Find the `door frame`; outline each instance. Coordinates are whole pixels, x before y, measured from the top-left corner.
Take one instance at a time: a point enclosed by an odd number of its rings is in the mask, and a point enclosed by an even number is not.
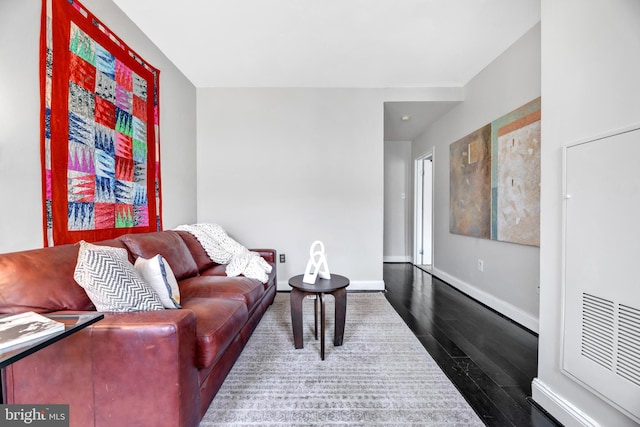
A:
[[[434,215],[434,195],[435,185],[434,181],[435,173],[435,146],[432,149],[418,156],[414,161],[414,234],[413,263],[416,265],[433,265],[434,253]],[[426,206],[431,209],[431,242],[428,242],[431,246],[429,264],[424,264],[421,252],[423,249],[423,212]],[[423,183],[423,176],[424,172],[423,163],[427,159],[431,159],[432,164],[431,173],[431,200],[425,202],[424,198]],[[418,263],[422,259],[422,264]]]

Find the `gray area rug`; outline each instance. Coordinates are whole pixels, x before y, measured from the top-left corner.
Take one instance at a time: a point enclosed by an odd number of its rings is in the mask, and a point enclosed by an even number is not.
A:
[[[304,348],[296,350],[293,342],[288,293],[278,293],[275,301],[264,316],[202,420],[199,426],[319,426],[323,425],[400,426],[480,426],[484,425],[381,293],[348,293],[344,344],[338,348],[333,346],[334,302],[332,296],[326,296],[327,324],[324,362],[320,358],[320,340],[316,341],[313,334],[313,299],[304,300]]]

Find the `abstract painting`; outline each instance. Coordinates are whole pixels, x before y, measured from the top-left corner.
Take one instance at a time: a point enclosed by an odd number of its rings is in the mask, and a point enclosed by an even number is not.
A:
[[[540,224],[540,153],[541,131],[541,99],[537,98],[450,145],[450,233],[534,246],[539,246]]]
[[[491,126],[487,125],[456,142],[450,144],[450,229],[451,233],[483,238],[491,238],[491,152],[490,148]]]
[[[42,139],[45,246],[50,246],[83,240],[92,241],[109,239],[125,233],[161,230],[161,214],[159,153],[158,92],[159,71],[144,61],[83,6],[75,0],[43,0],[41,43]]]
[[[541,122],[540,97],[493,122],[492,127],[492,146],[494,157],[498,160],[493,163],[493,175],[492,191],[494,195],[492,207],[492,239],[528,245],[539,246],[540,226],[540,156]]]

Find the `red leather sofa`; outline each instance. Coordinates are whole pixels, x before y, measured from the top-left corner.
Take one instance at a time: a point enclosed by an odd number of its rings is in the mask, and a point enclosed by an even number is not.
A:
[[[182,308],[142,312],[106,313],[103,320],[7,367],[2,378],[4,403],[29,404],[70,404],[70,426],[86,427],[141,426],[197,426],[264,313],[273,301],[276,291],[275,250],[254,250],[273,266],[267,284],[244,277],[226,277],[223,266],[213,263],[196,238],[185,231],[162,231],[151,233],[126,235],[96,244],[126,248],[132,262],[140,256],[148,258],[161,254],[169,264],[178,281]],[[73,275],[77,259],[78,245],[64,245],[53,247],[0,255],[0,313],[17,313],[27,311],[43,313],[77,313],[96,310],[84,290],[74,280]]]

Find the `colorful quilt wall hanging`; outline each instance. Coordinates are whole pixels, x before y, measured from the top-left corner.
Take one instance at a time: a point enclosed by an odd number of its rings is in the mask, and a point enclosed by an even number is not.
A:
[[[42,139],[41,144],[43,180],[44,239],[47,246],[85,241],[107,240],[123,234],[162,230],[159,140],[159,71],[143,60],[81,4],[74,0],[43,0],[40,73],[42,100],[41,125]]]

